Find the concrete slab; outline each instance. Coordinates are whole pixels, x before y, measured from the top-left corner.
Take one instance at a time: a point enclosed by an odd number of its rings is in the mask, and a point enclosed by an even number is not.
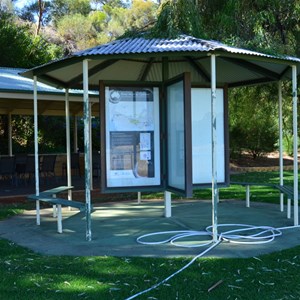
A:
[[[39,253],[50,255],[95,256],[128,256],[161,257],[194,256],[206,248],[184,248],[171,245],[145,245],[137,244],[136,240],[139,236],[153,232],[175,230],[197,230],[201,231],[211,224],[211,202],[206,200],[177,200],[172,202],[172,218],[163,217],[164,206],[162,200],[146,200],[139,204],[132,202],[94,204],[94,210],[92,214],[92,242],[85,241],[85,215],[76,211],[69,211],[67,207],[63,209],[63,234],[57,233],[56,219],[52,218],[52,209],[41,209],[41,225],[37,226],[35,222],[35,211],[27,211],[23,214],[0,222],[0,237],[5,238]],[[223,200],[219,203],[218,212],[219,224],[247,224],[261,226],[284,227],[293,225],[292,219],[286,219],[286,212],[279,212],[279,205],[252,202],[250,208],[246,208],[244,202],[235,200]],[[223,242],[206,255],[216,257],[251,257],[300,245],[300,227],[283,230],[283,235],[269,243],[258,245],[239,245]],[[211,240],[211,236],[203,236],[201,240]],[[219,231],[231,229],[228,227]],[[192,243],[190,239],[186,243]],[[199,242],[199,237],[195,240]]]

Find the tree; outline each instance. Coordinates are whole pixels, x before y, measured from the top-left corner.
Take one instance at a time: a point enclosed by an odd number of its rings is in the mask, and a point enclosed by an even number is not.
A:
[[[160,9],[158,13],[158,18],[156,23],[152,29],[149,32],[151,37],[170,38],[174,38],[181,34],[193,35],[199,38],[203,32],[202,27],[201,19],[197,11],[194,1],[190,0],[167,0],[162,4]]]
[[[156,20],[156,16],[157,6],[152,1],[134,0],[133,0],[132,4],[130,8],[126,10],[125,19],[125,28],[131,30],[143,30],[154,24]]]
[[[80,50],[94,46],[96,37],[96,32],[94,31],[93,24],[91,19],[81,14],[74,14],[72,15],[66,15],[60,19],[57,23],[57,31],[60,36],[64,42],[65,46],[65,53],[69,54],[74,52]]]
[[[51,11],[52,19],[55,25],[63,16],[70,15],[80,14],[86,16],[90,13],[92,9],[91,7],[90,0],[52,0]]]
[[[96,6],[96,7],[100,7],[100,8],[104,6],[102,5],[108,5],[112,7],[123,7],[123,8],[125,7],[123,2],[120,0],[93,0],[90,2]]]
[[[14,9],[13,5],[13,1],[9,0],[0,0],[0,11],[6,12],[13,13],[13,9]]]
[[[231,155],[234,156],[243,152],[244,151],[249,151],[252,155],[254,159],[264,153],[274,151],[278,140],[277,111],[277,100],[276,85],[271,84],[267,86],[251,87],[245,87],[231,90],[230,95],[229,109],[230,111],[230,135]]]
[[[19,25],[15,22],[15,16],[6,12],[0,11],[0,38],[1,42],[0,51],[0,65],[3,67],[8,67],[29,68],[48,62],[52,59],[57,58],[61,54],[60,49],[50,44],[42,37],[33,35],[29,26]]]
[[[36,0],[32,2],[29,2],[22,10],[18,12],[19,17],[23,20],[30,22],[34,24],[36,23],[36,34],[37,36],[40,32],[42,26],[46,26],[50,22],[51,18],[50,14],[49,14],[51,6],[51,2],[48,0]]]

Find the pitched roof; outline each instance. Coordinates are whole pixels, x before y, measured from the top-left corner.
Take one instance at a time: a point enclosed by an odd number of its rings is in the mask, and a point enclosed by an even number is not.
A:
[[[262,83],[291,78],[290,65],[300,65],[300,59],[295,57],[271,55],[229,46],[216,41],[210,41],[189,36],[183,35],[175,39],[165,39],[127,38],[114,41],[75,53],[69,56],[29,70],[22,74],[30,79],[36,74],[40,80],[57,87],[74,88],[83,89],[82,61],[88,58],[89,88],[98,89],[99,80],[109,81],[152,82],[162,82],[164,58],[167,58],[169,79],[185,72],[190,72],[193,84],[210,84],[210,54],[218,54],[217,65],[217,84],[231,87]]]
[[[156,38],[152,39],[138,38],[127,38],[113,41],[109,43],[84,50],[78,52],[73,55],[77,57],[95,55],[131,54],[146,53],[180,52],[203,52],[220,51],[238,54],[243,54],[273,58],[280,58],[300,62],[300,59],[292,57],[275,56],[235,47],[229,46],[217,41],[211,40],[206,40],[185,35],[182,35],[175,39],[164,39]]]

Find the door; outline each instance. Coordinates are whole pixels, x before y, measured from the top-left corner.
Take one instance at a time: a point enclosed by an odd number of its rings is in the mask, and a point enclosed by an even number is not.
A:
[[[168,81],[166,85],[166,135],[167,139],[166,144],[167,176],[166,189],[171,192],[179,193],[187,197],[192,197],[192,132],[191,109],[191,88],[190,73],[183,73],[182,75]]]

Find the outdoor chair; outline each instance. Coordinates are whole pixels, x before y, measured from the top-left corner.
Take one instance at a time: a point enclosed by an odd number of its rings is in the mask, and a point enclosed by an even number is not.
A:
[[[98,179],[100,176],[100,153],[99,155],[98,151],[94,151],[92,155],[92,161],[93,169],[92,167],[93,172],[93,176],[97,177]]]
[[[35,178],[35,157],[32,155],[27,155],[26,160],[25,170],[24,175],[24,179],[25,183],[30,182],[31,179]]]
[[[74,171],[74,175],[79,175],[80,178],[81,176],[80,159],[80,154],[78,153],[71,153],[71,172]],[[62,174],[68,175],[67,174],[67,165],[65,162],[62,166]]]
[[[5,180],[10,179],[13,186],[14,182],[17,186],[16,174],[15,169],[15,157],[1,157],[0,160],[0,175],[1,179]]]
[[[26,169],[27,154],[23,153],[19,153],[21,154],[15,154],[15,168],[17,179],[20,179],[24,178]]]
[[[56,180],[55,173],[55,167],[56,159],[57,155],[43,155],[42,158],[40,171],[44,178],[46,179],[50,177],[54,177]]]

